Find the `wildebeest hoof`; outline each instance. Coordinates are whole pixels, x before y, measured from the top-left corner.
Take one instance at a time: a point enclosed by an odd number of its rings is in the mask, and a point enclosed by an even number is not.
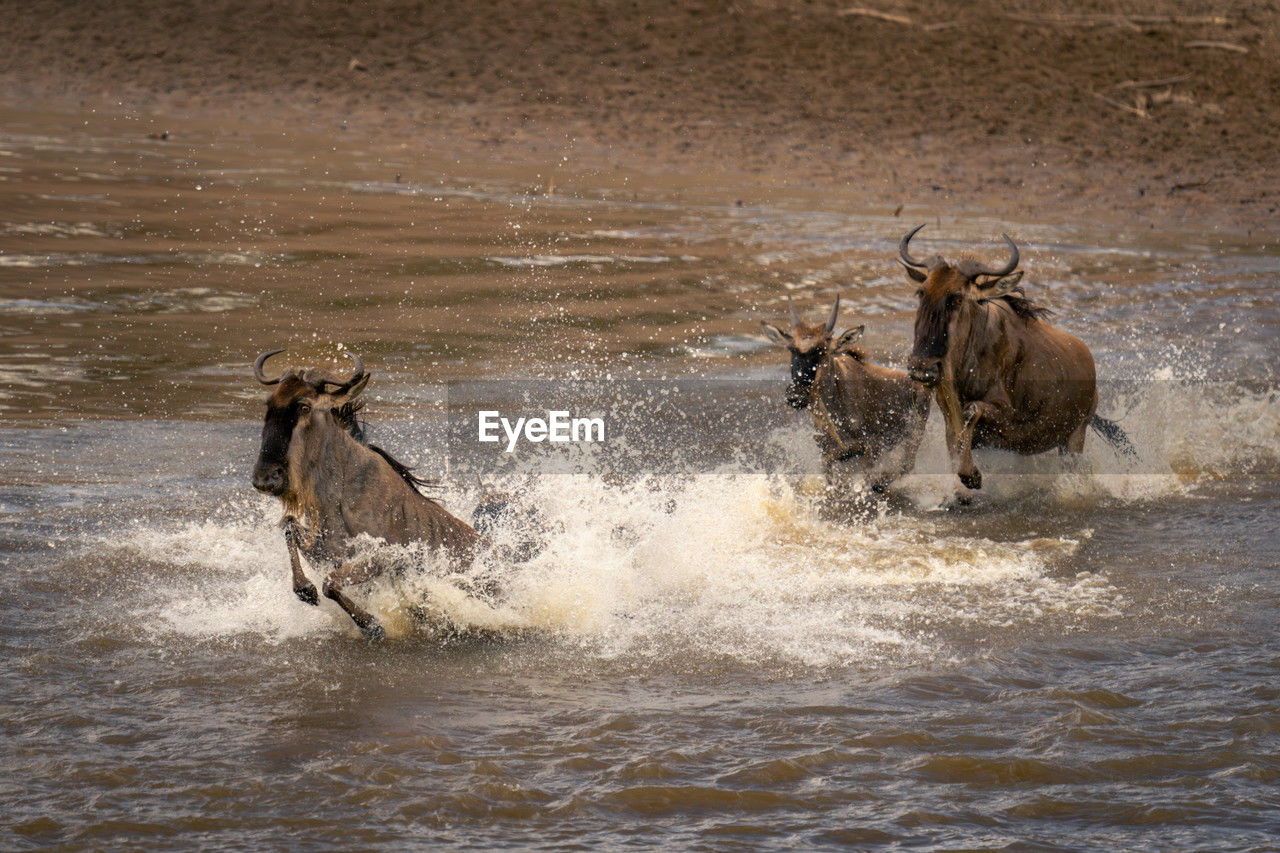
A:
[[[380,625],[375,622],[364,626],[360,626],[360,630],[365,638],[371,640],[382,640],[386,638],[386,632]]]
[[[960,473],[958,476],[962,484],[967,488],[976,490],[982,488],[982,474],[976,469],[970,473]]]
[[[318,606],[318,594],[314,584],[308,584],[303,587],[295,587],[294,592],[299,600],[306,604],[314,606]]]

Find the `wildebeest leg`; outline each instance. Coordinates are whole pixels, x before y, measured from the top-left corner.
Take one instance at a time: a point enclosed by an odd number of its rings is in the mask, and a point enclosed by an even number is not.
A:
[[[958,441],[960,453],[960,457],[957,474],[963,485],[971,489],[981,489],[982,477],[972,458],[972,440],[977,423],[984,416],[991,417],[996,416],[1002,412],[1001,407],[982,401],[973,401],[964,408],[964,416]]]
[[[1077,455],[1083,452],[1087,431],[1091,423],[1087,419],[1071,434],[1064,448],[1069,452]]]
[[[1066,471],[1071,472],[1078,472],[1083,471],[1083,452],[1086,434],[1090,424],[1087,420],[1070,434],[1065,443],[1057,447],[1059,455],[1067,458]]]
[[[954,469],[960,452],[958,441],[961,430],[961,410],[959,398],[949,383],[944,383],[938,386],[936,400],[943,415],[946,443],[948,453]]]
[[[891,482],[914,471],[919,447],[923,438],[929,410],[930,400],[927,395],[920,395],[913,404],[908,418],[906,435],[894,453],[900,452],[900,463],[891,472]]]
[[[305,575],[302,569],[298,543],[301,534],[301,530],[296,519],[291,516],[285,519],[283,523],[284,533],[292,570],[292,584],[295,595],[303,602],[314,606],[318,605],[318,598],[317,591],[314,585]]]
[[[981,489],[981,475],[972,461],[971,446],[974,428],[981,413],[980,407],[986,404],[971,401],[962,411],[960,399],[947,382],[939,386],[937,400],[944,416],[948,449],[953,468],[963,486],[970,489]],[[966,504],[969,498],[957,489],[956,499]]]
[[[373,559],[364,558],[346,563],[333,571],[324,581],[323,588],[324,595],[337,603],[343,610],[349,614],[366,637],[372,639],[383,639],[386,633],[373,616],[355,604],[343,591],[345,585],[364,583],[381,573]]]

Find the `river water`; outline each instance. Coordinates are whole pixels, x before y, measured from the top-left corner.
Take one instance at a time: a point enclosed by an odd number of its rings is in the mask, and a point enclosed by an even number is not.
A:
[[[846,194],[584,168],[569,149],[543,164],[453,159],[382,141],[100,111],[52,112],[0,107],[0,676],[4,684],[0,836],[6,849],[541,847],[579,846],[1274,849],[1280,830],[1280,481],[1280,412],[1275,352],[1280,326],[1280,244],[1225,234],[1163,233],[1133,223],[957,219],[946,210],[866,211]],[[374,375],[366,413],[372,438],[439,482],[443,505],[467,518],[480,494],[467,445],[445,439],[454,402],[482,382],[513,399],[545,383],[627,379],[641,403],[621,413],[651,438],[624,466],[578,464],[521,480],[550,525],[546,550],[505,576],[500,599],[478,601],[437,575],[383,582],[365,592],[392,638],[365,642],[336,606],[306,607],[292,596],[277,506],[248,485],[265,397],[247,367],[261,350],[282,347],[281,364],[346,366],[343,350],[358,352]],[[867,323],[867,347],[879,361],[903,363],[914,291],[893,263],[897,236],[922,220],[928,251],[1002,253],[992,239],[1007,230],[1022,246],[1027,290],[1092,347],[1104,381],[1101,411],[1130,433],[1140,459],[1124,462],[1092,435],[1082,464],[980,453],[987,488],[970,509],[939,511],[950,485],[936,411],[917,468],[886,507],[844,515],[823,500],[808,416],[784,408],[785,356],[759,335],[759,319],[784,320],[786,291],[815,319],[842,293],[842,325]],[[685,384],[675,422],[645,417],[671,382]],[[408,601],[429,603],[428,619],[406,617]]]

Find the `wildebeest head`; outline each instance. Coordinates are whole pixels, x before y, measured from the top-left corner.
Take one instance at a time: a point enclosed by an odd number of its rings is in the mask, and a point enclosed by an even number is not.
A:
[[[797,409],[807,408],[810,401],[812,384],[822,359],[829,353],[851,345],[863,331],[862,327],[846,332],[833,344],[832,338],[840,306],[840,296],[837,296],[829,317],[825,323],[808,324],[800,321],[788,293],[791,325],[790,332],[763,320],[762,327],[772,340],[787,347],[791,356],[791,380],[786,397],[787,403]]]
[[[324,425],[326,418],[337,419],[344,410],[351,417],[352,405],[363,391],[370,377],[358,356],[351,354],[356,368],[349,379],[339,379],[323,369],[291,370],[272,380],[263,374],[264,363],[272,356],[285,351],[275,350],[262,353],[254,363],[254,376],[260,383],[275,389],[267,401],[260,452],[252,474],[252,484],[261,492],[284,498],[290,490],[290,459],[296,455],[290,451],[304,444],[308,434]]]
[[[899,247],[899,260],[910,279],[920,285],[917,294],[919,299],[914,328],[914,345],[908,364],[908,372],[913,379],[933,388],[941,380],[943,359],[946,355],[951,332],[962,305],[968,300],[979,302],[1006,296],[1016,289],[1023,273],[1015,270],[1019,262],[1019,249],[1007,235],[1001,235],[1010,247],[1010,258],[1001,268],[989,268],[972,259],[964,259],[953,265],[936,255],[924,261],[915,260],[908,251],[910,239],[925,226],[920,225],[902,237]]]

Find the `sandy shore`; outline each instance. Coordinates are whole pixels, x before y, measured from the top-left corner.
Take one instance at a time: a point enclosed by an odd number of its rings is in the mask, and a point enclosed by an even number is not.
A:
[[[1274,129],[1280,125],[1280,10],[1272,4],[1074,3],[1039,0],[1018,4],[891,0],[864,7],[839,0],[730,2],[455,0],[444,2],[311,2],[134,0],[116,5],[38,1],[13,6],[0,36],[0,78],[11,100],[65,104],[68,100],[177,117],[194,115],[387,136],[434,150],[538,160],[566,148],[583,164],[691,174],[714,172],[739,183],[851,192],[867,205],[916,206],[1058,221],[1119,216],[1152,226],[1252,232],[1270,227],[1280,204],[1280,163]]]

